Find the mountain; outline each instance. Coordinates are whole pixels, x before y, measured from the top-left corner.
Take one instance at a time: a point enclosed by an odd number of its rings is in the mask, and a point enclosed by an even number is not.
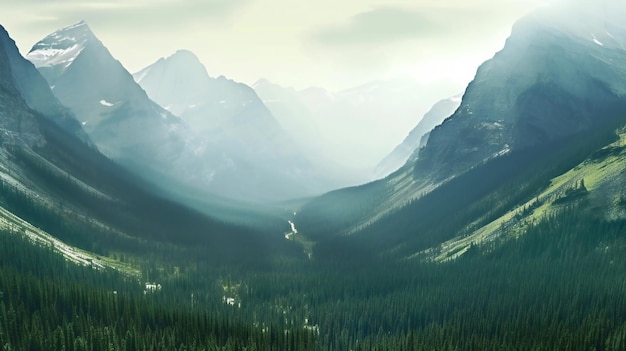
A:
[[[10,70],[10,74],[15,87],[30,108],[44,115],[61,127],[77,137],[87,144],[93,146],[93,144],[78,122],[75,117],[68,108],[64,107],[52,93],[47,83],[32,64],[21,56],[16,48],[15,42],[9,36],[3,28],[3,32],[0,41],[0,50],[4,52],[6,63],[6,69]]]
[[[323,146],[318,144],[320,140],[324,140],[320,130],[319,122],[314,117],[301,99],[298,92],[294,89],[281,86],[266,79],[260,79],[252,85],[252,87],[280,124],[292,137],[299,141],[303,148],[309,152]]]
[[[45,141],[36,120],[36,114],[28,105],[21,95],[20,91],[16,85],[12,70],[11,60],[9,55],[13,52],[17,52],[15,45],[11,45],[10,39],[3,27],[0,31],[1,42],[3,50],[0,50],[0,86],[2,89],[0,92],[0,105],[2,108],[0,111],[0,127],[2,131],[2,145],[18,145],[23,144],[29,147],[45,145]]]
[[[252,88],[242,83],[238,83],[221,76],[217,78],[210,77],[206,69],[192,52],[185,50],[180,50],[169,57],[160,59],[151,65],[141,70],[133,75],[138,84],[143,88],[151,99],[188,123],[195,129],[203,133],[210,133],[220,129],[225,129],[224,133],[244,133],[241,129],[250,134],[241,137],[252,138],[251,143],[257,143],[266,138],[287,138],[284,131],[268,110]],[[256,133],[251,132],[256,129]]]
[[[626,28],[620,19],[624,12],[623,4],[614,3],[615,9],[608,4],[602,7],[563,4],[544,7],[517,21],[503,49],[479,67],[474,80],[468,85],[459,108],[441,124],[433,129],[427,143],[415,158],[387,178],[362,186],[335,191],[313,200],[299,211],[295,222],[300,232],[319,238],[342,234],[365,238],[378,248],[387,247],[396,253],[409,254],[467,234],[471,226],[486,224],[500,213],[505,212],[527,201],[553,178],[583,161],[589,154],[612,141],[613,132],[626,122],[623,112],[626,108]]]
[[[275,223],[285,223],[270,215],[260,216],[257,212],[223,209],[231,212],[230,218],[239,218],[237,224],[207,216],[160,196],[151,186],[114,163],[82,139],[80,131],[67,128],[70,123],[62,124],[54,112],[65,112],[61,116],[69,120],[72,116],[54,99],[45,81],[28,61],[21,57],[12,41],[5,30],[0,26],[0,41],[3,45],[0,51],[0,126],[1,130],[0,159],[0,219],[2,229],[23,233],[31,240],[44,245],[53,245],[70,260],[83,263],[94,261],[107,266],[114,263],[108,252],[136,253],[153,245],[199,245],[210,251],[214,250],[215,255],[242,253],[246,257],[253,257],[254,252],[246,252],[251,246],[258,250],[263,231],[274,230]],[[35,110],[49,103],[49,115]],[[29,107],[29,101],[36,96],[43,99]],[[241,218],[253,218],[254,224]],[[20,75],[13,72],[30,72]]]
[[[328,175],[318,171],[315,164],[310,162],[298,143],[283,129],[252,88],[244,84],[235,82],[224,77],[212,78],[194,54],[181,49],[169,57],[160,59],[153,64],[134,74],[135,79],[153,100],[183,120],[208,143],[206,148],[212,150],[211,160],[216,166],[210,188],[218,194],[241,199],[268,200],[272,201],[318,194],[338,186]]]
[[[72,109],[95,144],[107,156],[179,198],[190,198],[223,202],[219,196],[249,201],[274,200],[314,194],[299,177],[301,171],[307,167],[306,162],[290,151],[294,149],[288,144],[278,142],[285,140],[281,129],[261,103],[247,105],[226,121],[188,117],[189,122],[177,117],[154,102],[96,37],[85,22],[80,22],[51,34],[33,46],[27,57],[37,67],[61,102]],[[218,78],[216,90],[228,94],[223,84],[240,89],[238,84]],[[250,89],[243,89],[242,97],[237,103],[246,102],[256,94]],[[186,67],[190,53],[179,52],[178,59]],[[221,127],[211,129],[213,122]],[[280,185],[274,179],[284,180]],[[206,105],[209,110],[216,106]],[[193,72],[188,76],[197,76]]]
[[[443,88],[432,86],[427,86],[413,79],[406,78],[375,81],[348,89],[332,92],[320,87],[311,87],[299,90],[283,87],[262,78],[252,86],[284,128],[304,144],[309,145],[309,150],[320,159],[326,158],[329,163],[345,168],[344,172],[357,181],[372,180],[372,169],[388,153],[410,128],[416,124],[419,118],[438,97],[436,95]]]
[[[606,16],[603,7],[589,6],[559,9],[555,6],[542,9],[516,23],[504,49],[479,67],[475,79],[468,86],[459,109],[439,127],[435,128],[416,165],[416,174],[424,175],[431,174],[443,179],[468,169],[486,160],[508,152],[534,146],[589,129],[603,122],[602,118],[620,101],[623,94],[626,62],[622,57],[626,32],[618,17]],[[581,21],[586,11],[590,12],[590,20]]]
[[[377,178],[383,178],[399,168],[406,163],[413,154],[417,158],[417,150],[426,145],[429,133],[434,127],[440,124],[443,120],[451,115],[459,106],[461,102],[461,95],[438,101],[426,114],[425,114],[415,127],[411,130],[406,138],[388,155],[377,165],[374,172]]]
[[[33,62],[49,84],[55,96],[77,116],[91,139],[105,155],[146,178],[157,183],[167,183],[173,179],[180,179],[187,183],[202,187],[210,176],[210,165],[198,161],[198,155],[201,151],[202,144],[187,125],[150,100],[119,62],[115,60],[92,32],[86,23],[82,22],[62,29],[48,36],[33,46],[26,58]]]
[[[609,44],[605,37],[619,38],[618,30],[605,20],[611,34],[592,36],[591,46],[573,30],[594,22],[594,8],[578,13],[555,8],[544,18],[558,31],[562,51],[548,53],[525,67],[538,81],[547,76],[551,81],[540,89],[515,87],[521,81],[479,70],[473,92],[462,99],[473,113],[454,114],[437,128],[439,134],[393,175],[370,184],[336,191],[314,200],[287,220],[266,218],[251,227],[215,220],[152,193],[147,185],[30,105],[20,88],[8,56],[16,54],[11,46],[0,51],[0,344],[5,350],[73,349],[253,350],[548,350],[563,349],[626,350],[626,308],[623,285],[626,274],[626,104],[621,77],[624,50]],[[478,119],[476,104],[499,102],[501,89],[515,104],[498,106],[512,115],[502,116],[502,129],[488,124],[478,134],[467,120],[464,131],[456,134],[460,119]],[[482,150],[467,149],[472,134],[478,135],[474,143],[488,145],[524,138],[503,152],[474,164],[471,159]],[[551,31],[539,31],[521,52],[544,51],[543,40],[551,40]],[[496,55],[493,65],[522,66],[510,57]],[[442,136],[448,133],[451,151],[443,154]],[[495,86],[482,101],[478,90]],[[543,59],[554,62],[544,73]],[[0,29],[0,43],[6,43],[6,34]],[[247,221],[248,212],[233,215]],[[514,30],[512,38],[529,32]],[[536,128],[528,128],[527,117]]]

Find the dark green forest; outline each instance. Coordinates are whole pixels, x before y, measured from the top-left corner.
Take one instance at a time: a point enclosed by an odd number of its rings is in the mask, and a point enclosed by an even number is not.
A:
[[[51,248],[32,245],[17,232],[1,232],[0,239],[0,343],[7,350],[357,350],[624,350],[626,346],[626,221],[602,221],[580,205],[571,205],[533,226],[519,238],[475,247],[456,261],[438,264],[425,262],[370,259],[354,264],[344,264],[340,259],[307,261],[286,257],[260,267],[230,267],[201,264],[178,266],[145,261],[141,277],[76,265],[65,260]],[[144,290],[148,278],[162,285],[160,290]],[[185,250],[179,252],[179,263],[184,263]]]

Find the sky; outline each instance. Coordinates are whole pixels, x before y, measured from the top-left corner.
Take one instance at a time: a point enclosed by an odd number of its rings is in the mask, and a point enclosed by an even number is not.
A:
[[[282,85],[301,89],[311,86],[318,86],[337,91],[373,81],[405,76],[410,76],[424,83],[447,87],[450,95],[460,92],[473,77],[479,64],[491,57],[502,48],[515,20],[542,4],[547,0],[406,0],[391,1],[369,0],[54,0],[3,0],[0,4],[0,22],[16,42],[22,54],[26,54],[37,41],[56,30],[83,19],[114,56],[132,73],[182,48],[196,53],[212,77],[223,76],[251,85],[258,79],[265,78]]]

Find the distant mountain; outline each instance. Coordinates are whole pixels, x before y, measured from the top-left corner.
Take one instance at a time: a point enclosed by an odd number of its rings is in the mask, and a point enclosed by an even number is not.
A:
[[[153,188],[106,157],[83,140],[80,125],[75,129],[69,128],[72,116],[53,96],[43,77],[22,57],[6,31],[0,25],[0,126],[0,218],[5,232],[23,233],[25,239],[39,243],[63,254],[70,260],[99,267],[109,251],[135,253],[145,250],[150,243],[160,242],[204,246],[209,256],[226,258],[238,252],[244,257],[252,257],[260,248],[259,230],[268,224],[274,230],[274,223],[285,223],[258,212],[227,209],[229,221],[221,213],[219,220],[204,215],[154,193]],[[254,217],[255,225],[247,221]]]
[[[287,143],[280,127],[260,102],[248,104],[249,99],[256,96],[254,92],[224,79],[217,79],[215,88],[222,94],[233,96],[226,88],[243,90],[241,98],[232,104],[240,103],[240,113],[229,116],[216,116],[218,121],[188,113],[189,123],[171,113],[152,100],[96,37],[84,21],[52,33],[34,46],[26,57],[35,64],[61,102],[72,109],[93,141],[104,154],[131,170],[177,196],[198,198],[199,193],[208,199],[214,194],[247,201],[274,200],[316,194],[307,186],[315,183],[301,180],[300,172],[305,173],[307,165]],[[191,53],[180,52],[174,60],[182,61],[185,68]],[[210,110],[223,101],[219,97],[215,104],[203,106]],[[182,111],[182,106],[190,106],[183,101],[175,110]],[[201,95],[178,94],[190,99]],[[177,91],[181,86],[173,85],[170,91]],[[220,117],[232,117],[225,121],[219,121]],[[203,86],[196,78],[196,86]],[[197,65],[188,69],[204,68]],[[188,76],[197,76],[192,70]],[[216,123],[221,128],[212,128]],[[202,92],[200,87],[194,92]]]
[[[354,139],[363,138],[357,134],[348,134],[340,132],[352,121],[331,120],[332,116],[327,114],[317,115],[304,97],[302,91],[298,91],[275,84],[265,79],[261,79],[252,86],[275,117],[290,136],[297,140],[303,151],[320,171],[320,173],[337,180],[337,188],[362,183],[369,180],[368,170],[354,162],[364,152],[358,150],[359,143],[355,143]],[[328,103],[334,99],[331,94],[322,89],[310,88],[319,92],[329,99],[323,103]],[[350,157],[347,150],[352,150]],[[335,111],[330,114],[339,112]]]
[[[336,92],[331,92],[321,87],[312,87],[300,90],[282,87],[264,79],[255,83],[253,87],[268,107],[288,132],[309,145],[312,152],[352,171],[353,177],[364,179],[371,179],[371,172],[375,166],[418,121],[420,117],[438,97],[439,88],[427,86],[409,78],[376,81],[352,88]]]
[[[480,66],[474,80],[468,85],[459,108],[431,132],[427,144],[419,150],[418,157],[407,162],[401,169],[382,180],[362,186],[335,191],[314,200],[298,212],[298,230],[322,237],[334,233],[362,234],[377,244],[410,251],[410,247],[423,249],[438,244],[444,235],[446,240],[470,230],[459,223],[478,225],[479,219],[487,222],[500,211],[508,210],[531,197],[549,182],[551,178],[583,161],[596,148],[606,145],[615,129],[625,123],[626,97],[626,27],[623,23],[625,8],[620,2],[607,2],[602,6],[583,3],[553,5],[541,8],[517,22],[504,48],[491,59]]]
[[[287,138],[281,127],[258,97],[253,89],[242,83],[238,83],[221,76],[217,78],[210,77],[206,69],[192,52],[184,50],[180,50],[169,57],[160,59],[133,75],[138,84],[143,88],[151,99],[171,112],[187,121],[193,128],[201,132],[209,132],[218,129],[234,128],[228,133],[236,133],[241,128],[263,128],[246,137],[254,137],[260,139],[267,136]]]
[[[451,115],[459,106],[461,102],[461,95],[438,101],[428,112],[427,112],[416,126],[400,144],[376,166],[375,175],[378,179],[386,176],[400,168],[411,157],[417,157],[418,150],[422,147],[426,145],[430,131],[436,126],[443,122],[443,120]]]
[[[311,113],[308,106],[303,102],[298,91],[275,84],[266,79],[261,79],[251,86],[284,129],[292,136],[299,141],[302,146],[310,151],[324,146],[319,142],[324,139],[320,130],[320,124]]]
[[[56,97],[66,106],[70,107],[82,123],[83,127],[100,150],[109,157],[144,177],[158,183],[166,183],[175,179],[201,187],[210,180],[211,166],[199,160],[202,152],[202,142],[196,139],[192,130],[182,121],[169,113],[148,98],[144,91],[134,81],[132,77],[95,36],[85,22],[80,22],[51,34],[33,46],[26,58],[33,62],[47,81]]]
[[[274,200],[318,194],[338,186],[328,175],[321,172],[309,161],[297,142],[280,125],[252,88],[244,84],[235,82],[224,77],[212,78],[193,53],[181,49],[168,58],[162,58],[133,75],[135,79],[153,100],[185,121],[207,142],[206,148],[212,150],[212,160],[216,166],[211,186],[213,191],[226,196],[262,200]]]

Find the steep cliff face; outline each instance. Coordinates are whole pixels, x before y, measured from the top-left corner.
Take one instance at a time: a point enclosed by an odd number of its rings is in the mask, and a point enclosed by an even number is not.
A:
[[[61,104],[52,92],[47,82],[41,75],[33,64],[20,55],[15,43],[4,29],[0,26],[0,51],[3,55],[8,73],[7,77],[11,78],[13,87],[18,91],[21,97],[31,109],[52,121],[64,130],[77,137],[87,145],[94,147],[94,145],[77,120],[71,110]]]
[[[435,177],[443,179],[453,176],[485,161],[512,151],[538,145],[586,130],[610,117],[623,102],[623,95],[626,90],[626,59],[623,51],[626,33],[620,22],[614,23],[612,16],[603,21],[580,21],[582,8],[548,7],[526,17],[515,25],[504,49],[479,67],[475,79],[468,86],[459,109],[440,126],[434,129],[415,166],[415,177]],[[592,19],[599,9],[583,8]]]
[[[41,146],[45,144],[45,140],[40,131],[36,118],[35,113],[28,105],[20,93],[19,86],[13,74],[12,64],[14,60],[11,56],[13,54],[19,54],[13,42],[4,28],[0,26],[0,139],[1,146],[10,145],[25,145],[29,147],[37,146]]]

